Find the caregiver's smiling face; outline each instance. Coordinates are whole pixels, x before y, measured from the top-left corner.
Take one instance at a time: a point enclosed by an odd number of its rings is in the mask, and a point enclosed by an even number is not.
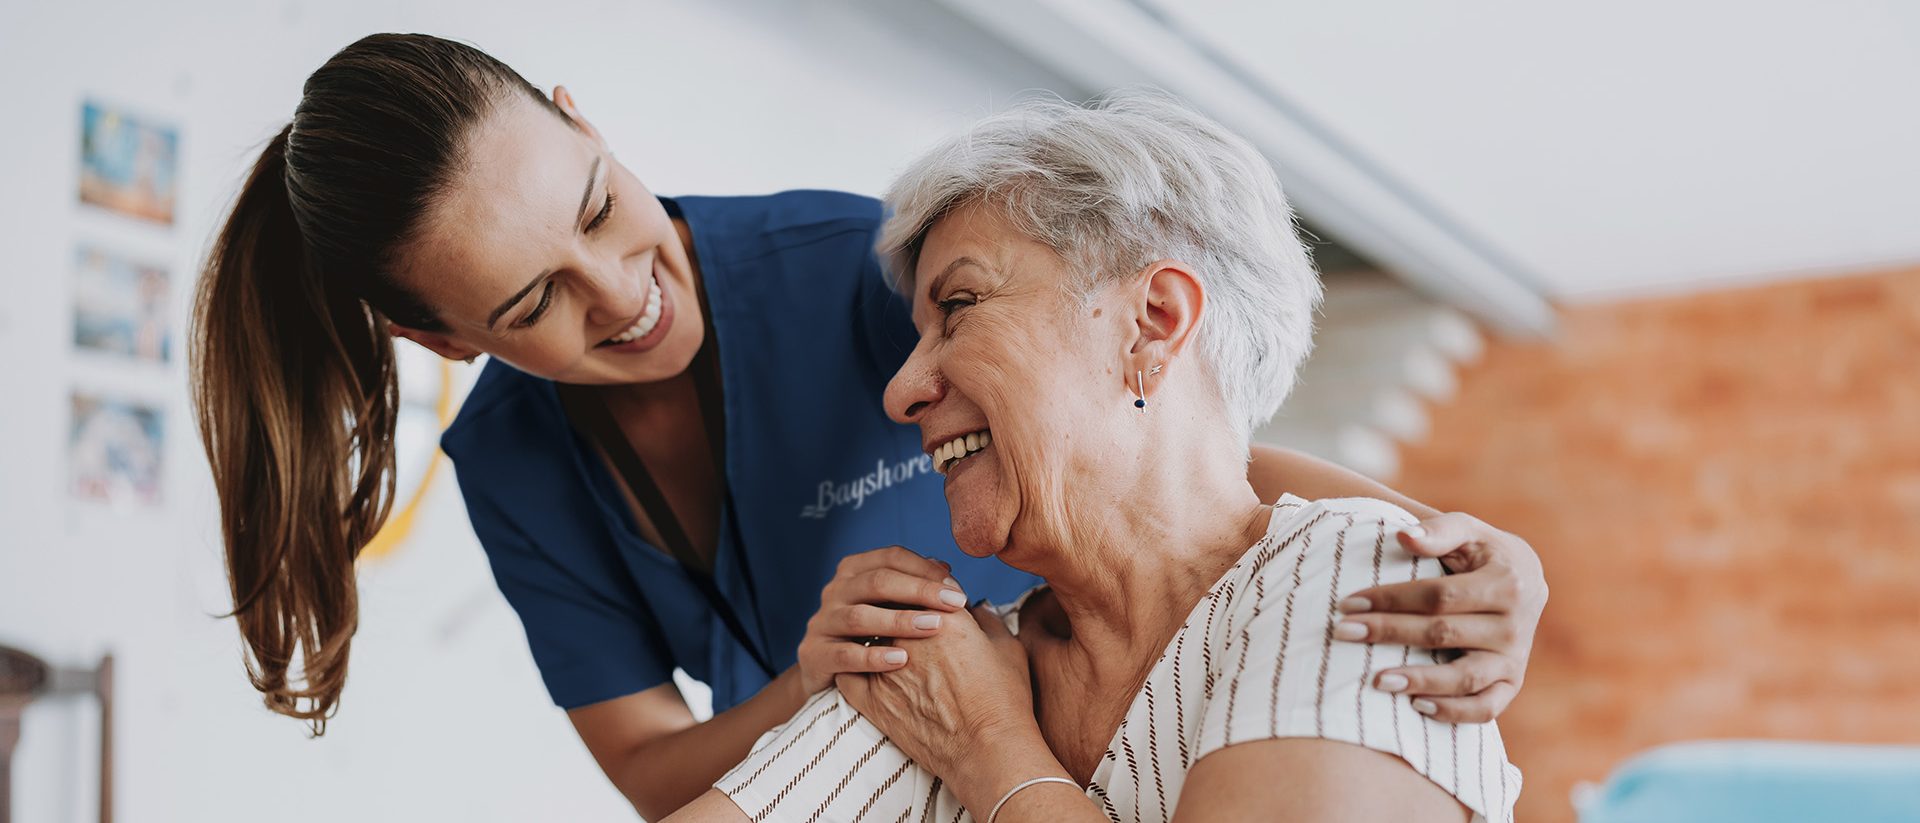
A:
[[[1100,493],[1100,478],[1129,461],[1126,448],[1113,448],[1132,399],[1118,370],[1129,344],[1123,288],[1103,288],[1085,305],[1068,293],[1069,264],[1047,247],[1022,235],[996,209],[974,203],[954,210],[931,228],[920,251],[910,295],[919,344],[886,389],[886,407],[893,420],[920,426],[923,447],[942,471],[957,544],[972,556],[992,555],[1061,527],[1071,499]]]
[[[501,99],[463,141],[462,161],[428,213],[416,239],[404,253],[403,283],[430,307],[445,327],[441,333],[404,329],[400,333],[452,358],[488,352],[531,374],[570,384],[620,384],[658,381],[682,373],[705,338],[692,265],[682,239],[660,202],[610,152],[591,125],[572,111],[579,129],[520,94]]]

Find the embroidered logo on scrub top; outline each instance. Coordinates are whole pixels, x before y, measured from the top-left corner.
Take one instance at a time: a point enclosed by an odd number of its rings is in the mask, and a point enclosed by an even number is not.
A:
[[[932,460],[930,455],[922,454],[889,466],[884,460],[877,460],[873,471],[847,482],[824,481],[819,485],[817,502],[804,506],[800,513],[803,518],[824,519],[832,509],[848,505],[857,510],[863,505],[866,497],[932,472]]]

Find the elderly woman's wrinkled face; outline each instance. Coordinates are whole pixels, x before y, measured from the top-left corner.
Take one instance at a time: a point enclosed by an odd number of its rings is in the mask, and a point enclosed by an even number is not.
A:
[[[919,424],[924,447],[944,476],[956,542],[971,555],[985,556],[1062,526],[1072,501],[1101,493],[1100,480],[1133,463],[1134,455],[1112,447],[1133,414],[1130,376],[1121,374],[1132,336],[1125,288],[1108,286],[1084,304],[1068,292],[1069,264],[1049,248],[1022,235],[993,208],[976,204],[959,208],[936,223],[927,236],[918,261],[911,300],[920,343],[885,392],[888,412],[896,421]]]

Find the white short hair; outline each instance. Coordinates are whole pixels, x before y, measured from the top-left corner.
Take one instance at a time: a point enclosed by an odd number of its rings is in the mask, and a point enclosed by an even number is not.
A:
[[[896,289],[911,296],[918,255],[933,224],[959,207],[979,203],[1001,210],[1024,235],[1051,248],[1071,265],[1079,281],[1065,285],[1084,298],[1101,284],[1136,274],[1153,260],[1173,258],[1192,266],[1208,290],[1207,311],[1196,334],[1199,356],[1217,381],[1227,414],[1244,442],[1279,409],[1312,347],[1312,317],[1321,297],[1321,284],[1294,227],[1293,214],[1270,164],[1245,140],[1162,92],[1131,90],[1108,94],[1081,106],[1055,98],[1031,99],[982,121],[918,159],[892,185],[885,199],[890,213],[878,245]]]

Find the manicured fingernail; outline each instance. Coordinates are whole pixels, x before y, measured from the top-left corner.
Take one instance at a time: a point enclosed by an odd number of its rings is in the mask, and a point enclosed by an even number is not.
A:
[[[948,589],[950,590],[943,590],[939,595],[941,602],[949,606],[957,608],[963,607],[967,604],[966,596],[960,591]]]
[[[896,665],[905,663],[907,659],[907,653],[903,650],[896,649],[888,651],[883,654],[883,659],[886,663]]]
[[[1404,528],[1401,533],[1412,539],[1418,540],[1426,537],[1426,530],[1422,527],[1417,525]]]
[[[1364,639],[1368,633],[1368,629],[1364,624],[1348,621],[1342,621],[1335,626],[1332,633],[1335,639],[1346,641],[1356,641]]]
[[[961,591],[963,590],[958,581],[951,577],[947,577],[943,582],[945,586],[956,591]]]
[[[1418,712],[1423,715],[1433,715],[1437,710],[1437,705],[1431,701],[1426,699],[1414,699],[1411,706]]]
[[[932,614],[917,615],[912,621],[916,629],[923,630],[930,630],[937,629],[941,624],[941,616]]]
[[[1354,613],[1366,612],[1371,610],[1372,606],[1371,602],[1367,598],[1359,597],[1349,597],[1340,602],[1339,607],[1343,612]]]
[[[1377,687],[1384,692],[1397,693],[1406,689],[1409,684],[1407,677],[1397,674],[1388,674],[1379,678]]]

